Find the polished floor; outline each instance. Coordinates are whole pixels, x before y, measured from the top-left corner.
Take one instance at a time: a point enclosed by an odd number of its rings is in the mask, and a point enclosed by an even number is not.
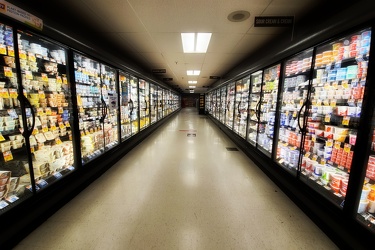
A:
[[[210,120],[198,115],[195,109],[185,108],[124,157],[108,171],[46,221],[15,247],[15,249],[96,249],[100,250],[125,249],[161,249],[166,250],[219,249],[339,249],[269,178],[241,151],[229,151],[225,148],[235,146]]]

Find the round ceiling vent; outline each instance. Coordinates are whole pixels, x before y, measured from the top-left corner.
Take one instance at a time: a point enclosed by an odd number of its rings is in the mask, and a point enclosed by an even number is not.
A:
[[[250,17],[250,13],[247,11],[241,10],[239,11],[235,11],[229,14],[228,16],[228,20],[234,22],[240,22],[244,21]]]

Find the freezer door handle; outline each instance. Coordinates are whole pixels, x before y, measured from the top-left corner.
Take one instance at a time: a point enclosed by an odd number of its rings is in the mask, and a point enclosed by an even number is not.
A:
[[[103,98],[102,97],[102,101],[101,99],[103,105],[102,108],[102,117],[100,118],[100,122],[103,123],[104,123],[104,121],[107,115],[107,109],[108,109],[106,104]]]
[[[260,99],[256,106],[256,110],[255,108],[256,112],[256,116],[259,123],[260,119],[260,107],[261,101]]]
[[[24,129],[22,135],[26,138],[30,137],[34,129],[35,125],[35,113],[33,108],[31,104],[27,98],[23,95],[18,95],[18,99],[21,101],[24,101],[25,105],[25,107],[29,107],[29,108],[31,112],[32,119],[32,123],[30,129]]]
[[[299,111],[297,116],[297,120],[298,126],[301,132],[304,133],[306,132],[306,129],[304,125],[302,126],[304,127],[301,127],[300,120],[301,115],[303,108],[308,106],[309,104],[308,105],[309,101],[307,99],[301,107]],[[305,115],[304,116],[305,118]]]

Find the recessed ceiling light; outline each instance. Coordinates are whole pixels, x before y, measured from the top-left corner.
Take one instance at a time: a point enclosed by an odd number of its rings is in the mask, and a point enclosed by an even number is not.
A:
[[[187,70],[187,75],[199,75],[200,74],[200,70]]]
[[[189,88],[192,89],[196,88],[196,86],[191,86],[190,84]]]
[[[183,46],[184,53],[206,53],[208,48],[212,33],[181,33],[182,42]]]
[[[191,90],[188,92],[193,93],[194,93],[194,90]]]
[[[250,17],[250,13],[247,11],[242,10],[238,11],[235,11],[229,14],[227,18],[228,18],[229,21],[234,22],[241,22],[246,20]]]
[[[188,81],[189,84],[197,84],[197,81]]]

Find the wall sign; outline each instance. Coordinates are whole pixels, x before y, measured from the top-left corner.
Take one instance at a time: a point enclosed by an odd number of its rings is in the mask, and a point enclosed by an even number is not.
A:
[[[254,27],[292,27],[294,23],[294,17],[292,16],[257,16],[259,17],[255,17],[254,23]]]
[[[166,69],[152,69],[152,73],[166,73]]]
[[[19,21],[30,26],[39,30],[43,30],[43,20],[25,11],[18,7],[3,0],[0,0],[0,13],[1,13]]]

